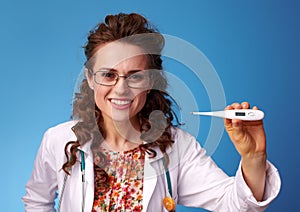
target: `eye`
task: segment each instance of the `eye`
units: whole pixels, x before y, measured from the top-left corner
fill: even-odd
[[[115,80],[117,78],[117,74],[113,72],[101,72],[101,77],[105,79],[106,80]]]
[[[132,74],[129,76],[128,77],[129,80],[136,81],[141,81],[146,79],[146,75],[143,73],[136,73]]]

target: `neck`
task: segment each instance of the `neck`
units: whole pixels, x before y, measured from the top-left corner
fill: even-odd
[[[138,120],[136,119],[129,120],[120,122],[121,121],[115,121],[111,119],[109,120],[105,120],[104,123],[106,132],[106,136],[105,141],[112,150],[117,151],[124,151],[135,148],[143,142],[140,139],[140,125]]]

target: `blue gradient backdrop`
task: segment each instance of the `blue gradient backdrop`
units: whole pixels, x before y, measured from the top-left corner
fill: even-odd
[[[34,159],[44,131],[49,127],[69,119],[71,113],[72,95],[75,82],[84,62],[82,47],[85,42],[88,31],[108,13],[129,12],[137,12],[143,14],[164,33],[179,37],[193,44],[205,54],[214,66],[223,84],[228,104],[237,101],[248,101],[262,107],[266,113],[265,124],[268,141],[268,157],[279,169],[282,179],[282,189],[279,196],[266,211],[300,211],[300,207],[297,203],[297,194],[300,189],[299,182],[299,140],[298,135],[299,103],[299,69],[300,5],[299,1],[258,0],[250,1],[203,1],[189,0],[181,1],[159,0],[145,1],[123,0],[92,0],[82,1],[58,0],[46,1],[30,0],[24,1],[2,0],[0,4],[0,29],[1,99],[1,119],[0,126],[1,138],[1,189],[0,193],[1,211],[24,211],[21,197],[25,192],[24,186],[32,171]],[[234,174],[240,159],[225,133],[213,157],[216,162],[230,175]],[[179,206],[178,211],[204,211],[201,209],[191,209]],[[209,105],[208,99],[204,97],[198,101],[203,105]],[[204,134],[210,127],[202,124],[201,129]]]

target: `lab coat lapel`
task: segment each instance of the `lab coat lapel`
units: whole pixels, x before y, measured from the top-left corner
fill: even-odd
[[[84,152],[85,158],[85,184],[84,193],[85,207],[85,211],[92,211],[92,209],[94,198],[94,174],[93,159],[93,155],[90,149],[90,144],[91,142],[86,143],[86,144],[79,148],[80,149]],[[82,191],[79,192],[82,193]],[[81,157],[80,160],[81,162]],[[80,178],[81,180],[81,175]]]
[[[157,177],[164,172],[164,168],[162,171],[159,167],[163,167],[162,163],[163,153],[157,148],[155,148],[156,153],[157,153],[156,157],[152,158],[151,158],[146,154],[144,169],[144,178],[143,197],[143,211],[147,211],[150,200],[152,196],[157,185]],[[167,148],[166,153],[169,154],[174,149],[171,147],[172,148]],[[157,164],[161,162],[161,166]]]
[[[64,206],[62,209],[62,211],[70,211],[79,212],[81,211],[82,195],[82,186],[80,170],[80,163],[76,163],[73,168],[70,177],[69,175],[69,179],[67,179],[69,188],[69,192],[67,192],[64,198],[66,198],[66,202],[63,198],[62,203]]]
[[[148,157],[146,155],[146,158],[144,168],[144,178],[143,197],[143,211],[147,211],[147,209],[148,205],[157,183],[157,176],[156,171],[152,166]]]
[[[88,154],[86,158],[86,170],[85,174],[86,179],[85,188],[85,211],[92,211],[92,209],[94,198],[94,171],[92,154]]]

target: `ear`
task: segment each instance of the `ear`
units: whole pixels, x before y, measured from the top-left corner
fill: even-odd
[[[85,69],[85,75],[89,86],[93,91],[94,87],[93,78],[92,73],[90,73],[90,72],[86,67]]]

